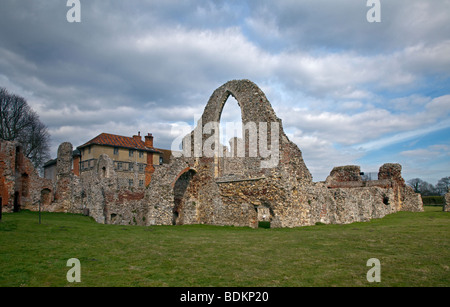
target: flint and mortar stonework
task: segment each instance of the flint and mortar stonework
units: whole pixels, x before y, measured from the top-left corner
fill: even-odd
[[[270,222],[270,227],[294,227],[326,223],[341,224],[371,220],[399,211],[424,211],[420,194],[416,194],[402,179],[400,164],[385,164],[380,167],[377,181],[362,181],[359,166],[347,166],[335,167],[325,182],[313,182],[312,177],[302,157],[302,152],[284,133],[281,120],[276,115],[265,95],[254,83],[248,80],[234,80],[226,83],[213,92],[195,129],[184,138],[183,155],[171,158],[170,164],[156,165],[150,181],[142,188],[123,187],[114,169],[114,163],[108,155],[101,155],[93,169],[78,176],[70,172],[73,145],[64,142],[58,151],[57,179],[50,191],[51,205],[46,207],[48,211],[58,211],[80,213],[92,216],[97,222],[111,224],[158,225],[205,224],[258,227],[259,222]],[[211,129],[211,123],[218,123],[225,103],[231,94],[241,107],[243,127],[248,129],[241,139],[234,138],[231,143],[231,151],[242,145],[245,156],[231,155],[227,150],[211,140],[218,139],[215,129]],[[9,178],[8,166],[1,166],[1,178]],[[1,183],[2,191],[8,188],[5,180]],[[252,147],[255,139],[259,141],[256,149]],[[205,148],[212,154],[204,155]]]
[[[25,157],[19,144],[15,142],[2,141],[0,144],[0,199],[3,212],[16,212],[23,209],[32,210],[38,210],[40,203],[43,210],[47,209],[50,205],[52,199],[53,189],[51,180],[41,178],[29,159]]]
[[[450,212],[450,191],[447,192],[449,193],[446,193],[444,198],[445,202],[443,207],[443,211],[448,212]]]

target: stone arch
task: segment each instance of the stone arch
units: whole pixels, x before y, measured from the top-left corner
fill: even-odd
[[[197,172],[194,168],[187,167],[178,174],[176,178],[172,184],[173,192],[172,224],[173,225],[180,225],[186,223],[192,223],[192,220],[195,219],[196,211],[196,196],[195,189],[192,189],[191,182],[193,178]]]
[[[180,177],[185,173],[191,171],[194,173],[197,173],[197,170],[195,168],[191,167],[189,167],[189,166],[185,168],[180,171],[172,182],[171,187],[172,185],[172,189],[173,188]]]
[[[191,224],[193,220],[195,220],[196,213],[197,197],[195,190],[191,186],[191,182],[193,178],[197,172],[194,168],[189,167],[181,171],[178,175],[172,185],[173,189],[173,197],[172,220],[172,225],[181,225],[187,223]]]
[[[291,189],[296,186],[310,184],[312,177],[303,160],[300,149],[288,139],[283,130],[281,121],[276,115],[265,95],[254,83],[248,80],[233,80],[222,85],[213,92],[195,128],[188,134],[183,136],[182,153],[175,155],[170,164],[164,165],[156,169],[152,176],[152,180],[146,191],[146,197],[149,201],[148,224],[187,224],[200,223],[226,225],[247,225],[256,223],[258,211],[276,227],[281,227],[280,212],[285,206],[273,201],[265,208],[259,209],[252,207],[256,202],[251,200],[258,199],[260,203],[267,193],[276,193],[278,199],[289,199]],[[262,146],[258,145],[259,156],[245,156],[239,173],[221,176],[219,169],[221,157],[214,152],[215,143],[210,141],[216,133],[204,127],[211,123],[219,125],[224,106],[231,95],[236,100],[241,111],[243,129],[248,124],[255,123],[258,127],[258,141],[262,135],[266,137],[266,152],[273,148],[273,140],[278,141],[278,152],[273,156],[270,152],[264,156],[260,154]],[[266,134],[261,133],[262,129],[260,123],[275,123],[279,130],[274,132],[266,126]],[[236,195],[234,188],[239,186],[249,192],[242,197]],[[242,133],[245,148],[247,135]],[[283,181],[283,189],[279,189],[280,181]],[[271,162],[275,160],[275,165],[262,162]],[[193,171],[192,167],[199,171]]]
[[[230,96],[234,98],[237,102],[241,110],[241,121],[242,119],[242,107],[238,99],[237,99],[235,94],[228,89],[224,91],[221,97],[218,101],[219,105],[218,106],[218,114],[214,114],[215,118],[214,119],[219,122],[221,118],[223,110]]]
[[[281,120],[276,115],[265,95],[261,89],[256,84],[249,80],[233,80],[226,83],[214,91],[209,100],[205,108],[202,118],[203,124],[210,122],[219,122],[222,111],[225,104],[230,95],[236,99],[241,109],[241,113],[243,122],[253,121],[257,122],[262,121],[277,121],[281,123]]]
[[[209,149],[209,142],[212,137],[215,139],[214,145],[213,168],[215,178],[226,176],[237,176],[244,177],[251,173],[250,169],[254,170],[259,169],[260,163],[257,157],[257,150],[256,146],[257,132],[256,126],[260,122],[270,123],[273,122],[281,123],[275,114],[265,95],[256,84],[248,80],[233,80],[226,83],[214,91],[209,100],[203,113],[201,122],[203,134],[202,144],[208,144],[207,148]],[[226,150],[220,143],[220,121],[224,107],[231,95],[236,100],[241,111],[242,133],[242,139],[233,139],[230,148],[232,155],[239,150],[240,155],[236,153],[234,157],[227,157]],[[211,126],[215,127],[214,135],[208,134]]]
[[[209,159],[215,178],[234,176],[238,178],[248,178],[257,177],[270,172],[266,170],[280,167],[280,162],[284,164],[295,165],[294,167],[287,166],[297,173],[298,180],[311,181],[312,177],[303,161],[301,152],[296,145],[290,142],[283,130],[282,123],[275,113],[270,103],[262,90],[254,83],[248,80],[232,80],[217,88],[211,96],[205,108],[200,121],[190,137],[202,134],[203,156]],[[233,170],[240,168],[235,165],[242,165],[240,174],[235,175],[233,171],[227,172],[223,157],[224,151],[219,142],[220,136],[210,128],[215,124],[220,127],[220,119],[225,104],[231,95],[235,98],[241,110],[242,124],[242,140],[240,144],[242,161],[233,161]],[[194,151],[195,156],[195,149],[199,152],[199,146],[194,143],[190,144]],[[205,154],[205,147],[208,152]],[[210,144],[215,145],[210,148]]]

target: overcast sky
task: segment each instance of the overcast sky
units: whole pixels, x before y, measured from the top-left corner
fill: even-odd
[[[401,163],[405,180],[418,177],[433,184],[450,173],[450,0],[381,0],[381,22],[367,22],[367,0],[305,1],[300,0],[210,1],[123,1],[81,0],[81,22],[68,23],[66,0],[27,1],[23,0],[0,0],[0,87],[24,97],[48,127],[52,138],[52,155],[56,156],[57,145],[67,140],[76,147],[103,132],[126,135],[154,133],[156,147],[170,148],[174,137],[171,133],[172,127],[186,123],[193,124],[195,118],[199,118],[212,92],[227,81],[235,79],[251,79],[265,92],[291,141],[298,145],[315,181],[324,180],[334,166],[354,164],[361,166],[362,171],[376,171],[385,162]],[[235,101],[228,101],[223,117],[230,119],[240,115]]]

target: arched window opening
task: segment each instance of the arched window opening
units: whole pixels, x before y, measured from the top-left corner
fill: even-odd
[[[234,138],[238,138],[242,139],[242,122],[241,109],[236,99],[230,94],[225,103],[220,116],[220,127],[219,131],[220,139],[220,143],[226,147],[227,147],[228,152],[231,152],[233,157],[237,156],[236,155],[236,151],[231,151],[230,143]]]
[[[41,205],[44,206],[49,206],[51,203],[51,190],[46,188],[41,190]]]

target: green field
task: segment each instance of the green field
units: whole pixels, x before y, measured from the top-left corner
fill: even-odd
[[[450,213],[442,212],[442,207],[425,207],[425,213],[400,212],[369,222],[344,225],[320,225],[289,229],[277,229],[211,226],[203,225],[169,226],[127,226],[98,224],[90,218],[80,215],[57,213],[42,213],[42,223],[38,224],[38,213],[25,211],[18,213],[4,214],[0,226],[0,286],[143,286],[215,286],[257,287],[338,286],[450,286]],[[365,277],[370,268],[366,264],[369,258],[378,258],[381,264],[381,283],[369,283]],[[66,278],[69,268],[66,261],[71,258],[79,259],[81,266],[81,283],[69,283]]]

